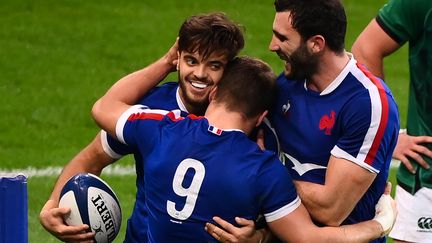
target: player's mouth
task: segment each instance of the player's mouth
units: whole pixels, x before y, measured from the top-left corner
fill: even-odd
[[[196,94],[203,94],[211,87],[213,83],[209,80],[207,79],[203,79],[189,78],[191,79],[187,79],[187,81],[190,85],[190,91]]]
[[[190,81],[191,86],[197,89],[198,89],[202,90],[208,87],[209,85],[206,83],[201,82],[197,81]]]
[[[281,52],[277,52],[277,56],[278,55],[280,59],[284,61],[284,69],[285,69],[284,71],[285,75],[289,75],[291,72],[292,65],[290,61],[290,58]]]

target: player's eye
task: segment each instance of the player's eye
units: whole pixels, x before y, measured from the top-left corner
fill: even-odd
[[[217,71],[223,68],[223,65],[221,63],[215,62],[216,63],[211,63],[211,64],[210,66],[213,71]]]
[[[187,57],[185,58],[186,64],[191,66],[197,64],[197,60],[195,58]]]

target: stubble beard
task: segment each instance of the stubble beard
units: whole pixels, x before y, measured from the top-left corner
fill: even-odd
[[[289,79],[302,81],[306,79],[310,79],[312,75],[318,72],[319,56],[316,54],[310,54],[307,49],[306,44],[301,44],[290,56],[286,56],[287,58],[287,62],[285,68],[285,76]]]
[[[179,95],[180,94],[182,100],[188,112],[197,115],[204,115],[205,112],[208,105],[209,105],[209,101],[208,97],[194,97],[194,95],[189,93],[186,86],[188,85],[186,80],[182,80],[179,74],[178,80],[180,89]]]

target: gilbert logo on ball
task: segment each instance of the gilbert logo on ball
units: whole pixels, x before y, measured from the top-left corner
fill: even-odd
[[[66,183],[61,192],[60,196],[59,207],[67,207],[71,208],[71,213],[64,218],[65,222],[69,225],[77,225],[86,224],[90,226],[90,230],[95,233],[95,239],[97,243],[101,243],[112,242],[119,232],[122,218],[120,205],[117,197],[109,185],[100,178],[92,174],[86,173],[82,173],[74,176]]]

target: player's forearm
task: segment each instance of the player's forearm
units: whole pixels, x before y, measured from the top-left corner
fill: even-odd
[[[105,96],[105,97],[113,100],[117,100],[127,104],[132,105],[136,104],[142,96],[143,96],[156,86],[160,82],[171,72],[173,67],[165,57],[162,58],[142,69],[132,73],[124,77],[115,83],[108,91]]]
[[[133,73],[121,79],[110,88],[105,95],[100,98],[94,105],[92,109],[92,116],[98,125],[112,136],[116,137],[115,130],[117,121],[123,112],[133,105],[137,103],[141,97],[145,95],[149,91],[167,75],[172,67],[169,63],[167,59],[163,57],[154,63],[143,69]]]
[[[166,54],[156,61],[148,66],[142,69],[128,75],[122,78],[109,89],[105,96],[106,99],[110,99],[122,102],[129,105],[133,105],[137,103],[140,98],[153,88],[167,76],[171,72],[175,71],[174,63],[177,58],[178,45],[176,41]]]
[[[343,198],[337,196],[338,194],[329,191],[328,186],[308,182],[300,181],[295,181],[296,188],[299,195],[302,201],[312,218],[317,221],[325,225],[334,226],[339,226],[348,215],[352,208],[348,209],[346,201],[345,204]]]
[[[383,229],[382,227],[377,221],[373,220],[369,220],[355,225],[351,225],[341,226],[341,231],[342,229],[345,233],[346,237],[345,238],[342,242],[352,243],[361,242],[369,242],[372,240],[379,238],[383,235]]]
[[[116,161],[108,155],[103,151],[102,145],[100,141],[100,132],[93,140],[93,141],[77,154],[63,169],[59,176],[51,194],[50,199],[57,203],[58,203],[60,192],[67,180],[73,176],[79,173],[85,172],[90,173],[97,175],[101,173],[102,169],[108,165]]]
[[[379,223],[374,220],[370,220],[353,225],[348,225],[337,227],[326,227],[318,228],[315,232],[311,232],[310,234],[306,235],[303,242],[318,242],[341,243],[360,243],[369,242],[375,239],[380,238],[383,233],[383,229]]]

